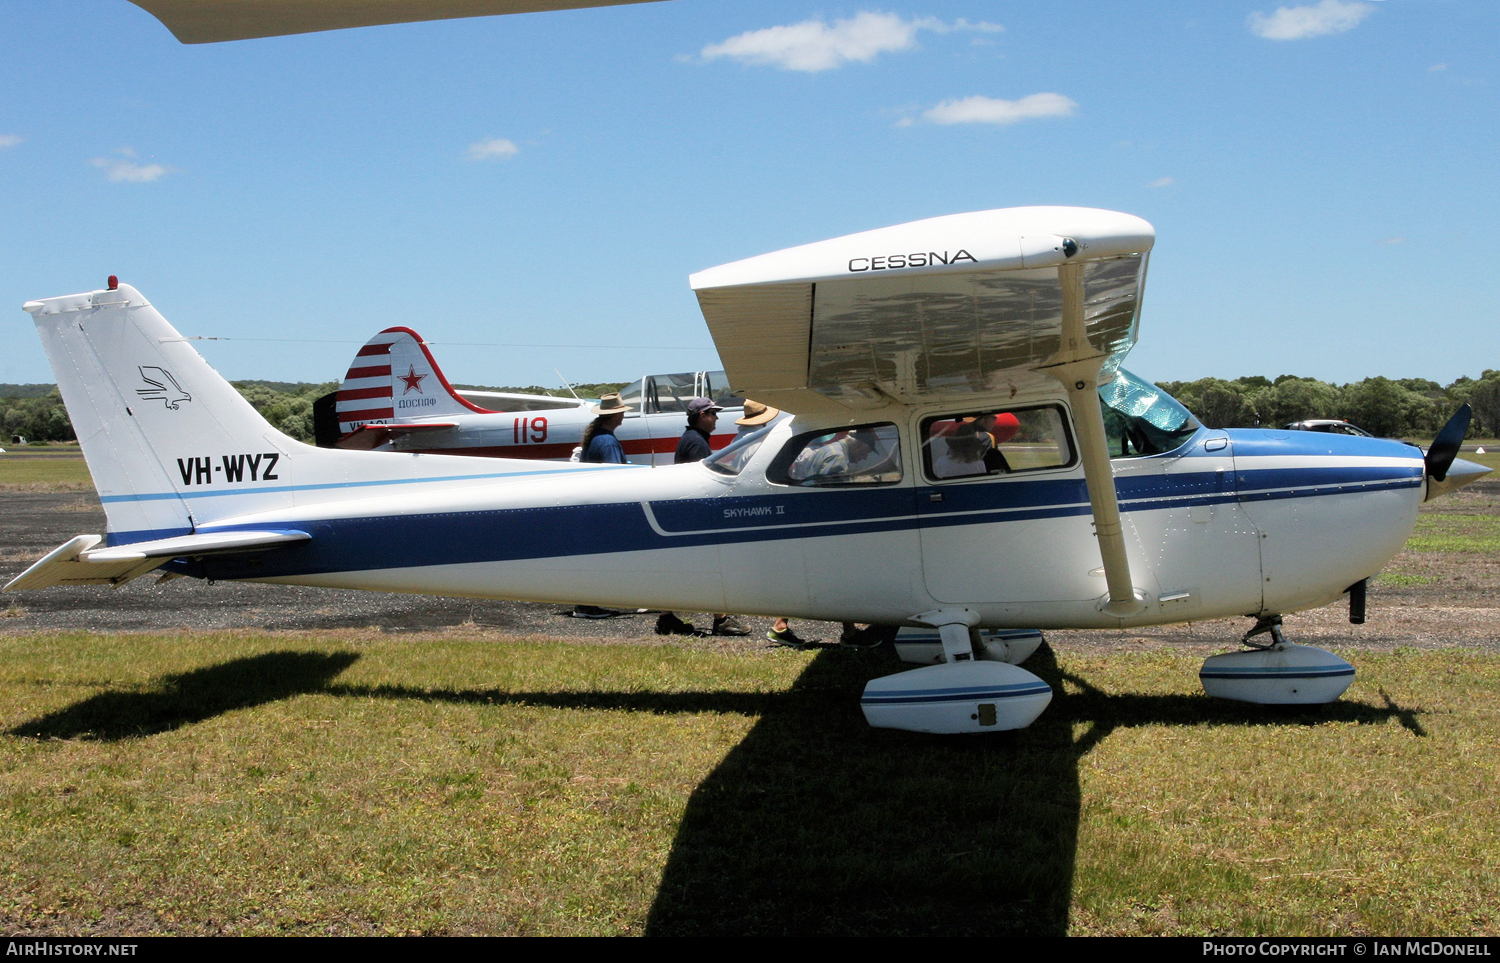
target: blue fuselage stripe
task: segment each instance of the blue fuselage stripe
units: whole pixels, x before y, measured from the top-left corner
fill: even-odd
[[[355,517],[313,521],[283,519],[276,524],[311,532],[312,541],[261,553],[253,562],[241,556],[220,556],[196,565],[176,563],[182,570],[217,578],[257,578],[618,553],[668,548],[884,532],[1088,515],[1090,510],[1084,481],[1073,479],[1007,480],[936,487],[880,487],[834,490],[782,490],[772,494],[651,502],[649,515],[640,502]],[[1283,497],[1310,497],[1420,486],[1421,461],[1412,468],[1325,468],[1239,472],[1241,490],[1220,471],[1118,479],[1123,512]],[[164,537],[158,532],[113,532],[112,545]],[[244,530],[263,526],[230,524],[201,526],[200,532]],[[943,502],[934,504],[928,496],[942,492]]]

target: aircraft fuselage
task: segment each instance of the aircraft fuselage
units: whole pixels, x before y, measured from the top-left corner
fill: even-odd
[[[968,607],[989,627],[1097,628],[1294,611],[1326,604],[1385,565],[1409,536],[1424,491],[1421,451],[1397,442],[1280,431],[1200,429],[1174,452],[1113,461],[1141,614],[1122,619],[1100,611],[1105,590],[1082,471],[1076,463],[1050,471],[947,480],[930,478],[912,440],[918,424],[937,410],[902,411],[900,481],[815,490],[775,483],[766,474],[781,447],[810,428],[808,420],[783,420],[735,476],[701,465],[524,472],[482,479],[452,478],[475,460],[433,456],[365,455],[421,459],[414,477],[364,489],[366,497],[290,505],[276,511],[224,518],[198,532],[272,527],[305,529],[313,538],[304,544],[265,553],[171,563],[187,575],[394,591],[892,623],[938,607]]]

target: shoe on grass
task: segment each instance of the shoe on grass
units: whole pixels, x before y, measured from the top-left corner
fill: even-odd
[[[575,605],[571,614],[573,618],[598,619],[605,619],[613,617],[621,613],[614,610],[590,605]]]
[[[659,616],[655,628],[655,633],[659,635],[696,635],[696,630],[692,624],[685,621],[678,617],[674,613],[668,612]]]
[[[847,648],[866,649],[876,648],[883,644],[884,636],[880,626],[872,625],[864,629],[859,629],[851,624],[846,624],[840,638],[840,645]]]
[[[711,633],[716,636],[748,636],[752,630],[733,616],[715,617]]]
[[[779,632],[773,629],[767,631],[766,636],[767,640],[774,644],[800,650],[812,647],[815,643],[804,640],[797,636],[789,626],[787,629]]]

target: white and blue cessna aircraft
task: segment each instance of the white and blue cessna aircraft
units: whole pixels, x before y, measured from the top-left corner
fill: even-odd
[[[1291,431],[1206,429],[1168,395],[1119,366],[1135,342],[1153,227],[1135,216],[1090,209],[1039,206],[940,217],[797,247],[703,271],[690,279],[730,379],[744,394],[793,414],[696,464],[654,468],[323,449],[299,443],[269,426],[137,290],[113,281],[106,290],[28,302],[108,516],[108,532],[75,536],[5,586],[11,591],[67,584],[120,584],[162,567],[176,575],[447,595],[804,617],[926,630],[902,649],[928,665],[869,682],[861,702],[871,724],[933,732],[981,732],[1029,725],[1052,697],[1047,684],[1018,665],[1033,647],[1006,630],[1117,628],[1231,616],[1256,618],[1246,650],[1209,658],[1201,674],[1209,694],[1260,702],[1330,702],[1351,683],[1354,668],[1333,654],[1284,642],[1279,617],[1350,596],[1351,618],[1362,619],[1364,585],[1406,542],[1421,503],[1475,479],[1487,469],[1455,458],[1469,415],[1462,409],[1427,453],[1396,441]]]

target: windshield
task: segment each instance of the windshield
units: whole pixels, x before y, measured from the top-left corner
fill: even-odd
[[[764,428],[740,436],[728,446],[704,459],[702,463],[715,472],[727,475],[738,475],[753,457],[771,429],[769,425]]]
[[[641,411],[643,380],[638,380],[619,389],[622,403],[637,412]]]
[[[1118,370],[1113,381],[1099,389],[1099,395],[1104,407],[1104,420],[1112,457],[1129,457],[1164,453],[1174,450],[1186,441],[1200,427],[1200,423],[1187,409],[1165,392],[1122,368]]]

